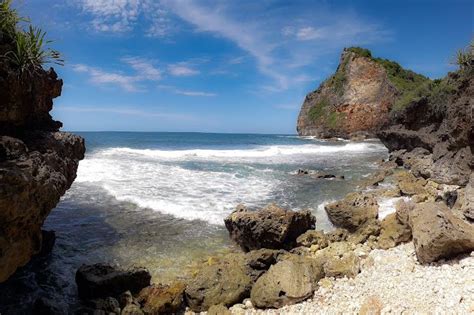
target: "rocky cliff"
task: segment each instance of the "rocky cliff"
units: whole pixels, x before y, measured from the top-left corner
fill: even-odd
[[[399,164],[411,169],[416,176],[431,179],[439,183],[464,186],[468,183],[474,167],[474,73],[458,71],[449,74],[446,78],[422,85],[414,94],[410,101],[391,118],[390,126],[379,132],[378,136],[391,152],[391,158]]]
[[[53,99],[61,94],[62,80],[58,79],[53,69],[46,71],[38,68],[28,76],[19,75],[18,71],[4,59],[0,59],[0,282],[4,281],[15,272],[17,268],[26,264],[42,248],[42,225],[47,216],[75,179],[78,163],[84,157],[85,147],[83,138],[70,134],[58,131],[62,124],[52,119],[49,113],[53,105]],[[8,50],[8,43],[3,42],[0,36],[0,52]]]
[[[428,79],[411,71],[405,70],[395,62],[379,58],[374,58],[368,50],[356,47],[345,48],[340,59],[340,63],[334,75],[322,83],[318,89],[306,96],[298,118],[297,127],[298,134],[304,136],[315,136],[321,138],[341,137],[346,138],[359,134],[373,136],[380,127],[386,124],[389,119],[391,110],[396,106],[396,102],[409,90]]]

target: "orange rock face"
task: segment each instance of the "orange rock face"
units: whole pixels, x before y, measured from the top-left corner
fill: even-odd
[[[311,93],[306,97],[298,118],[297,130],[299,135],[308,136],[315,136],[323,138],[338,137],[348,138],[357,133],[372,135],[387,121],[390,110],[397,97],[397,90],[391,83],[383,66],[369,58],[358,55],[356,53],[345,50],[341,57],[340,64],[334,76],[325,81],[317,90]]]

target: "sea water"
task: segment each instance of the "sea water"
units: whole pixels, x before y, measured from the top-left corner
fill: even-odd
[[[355,189],[360,180],[377,170],[380,160],[387,157],[387,151],[380,142],[373,140],[360,142],[338,141],[325,141],[288,135],[180,133],[78,132],[86,141],[87,151],[85,159],[81,161],[75,182],[46,220],[44,229],[56,230],[57,240],[53,252],[47,257],[34,260],[4,284],[0,285],[0,314],[18,314],[41,294],[74,308],[78,304],[74,276],[76,269],[83,263],[106,262],[149,267],[155,282],[168,282],[182,275],[186,267],[193,262],[232,248],[223,220],[240,202],[251,208],[260,208],[271,202],[292,210],[310,209],[317,218],[317,229],[330,230],[332,227],[324,211],[324,205]],[[297,176],[297,169],[311,169],[344,176],[344,180],[317,179],[310,176]]]

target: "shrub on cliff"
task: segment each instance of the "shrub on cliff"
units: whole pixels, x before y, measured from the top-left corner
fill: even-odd
[[[460,69],[461,74],[470,75],[472,75],[474,71],[474,41],[473,39],[467,48],[458,50],[455,57],[454,63],[459,66],[459,71]]]
[[[4,0],[0,2],[0,44],[6,45],[6,52],[1,56],[20,77],[26,75],[31,76],[37,71],[42,69],[43,65],[50,63],[61,65],[65,62],[61,59],[60,53],[48,47],[51,41],[45,39],[46,33],[39,28],[29,25],[26,30],[20,27],[20,23],[28,20],[20,16],[16,10],[11,6],[12,0]]]

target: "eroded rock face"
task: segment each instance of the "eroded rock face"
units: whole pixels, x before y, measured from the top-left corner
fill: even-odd
[[[95,264],[93,265],[84,265],[79,268],[76,273],[76,282],[79,296],[84,299],[107,297],[108,296],[116,296],[128,290],[137,294],[142,289],[150,285],[151,276],[147,269],[143,268],[136,268],[124,269],[104,264]]]
[[[389,111],[397,96],[397,91],[390,82],[384,67],[368,58],[345,49],[341,56],[340,64],[333,78],[328,79],[315,91],[307,95],[300,112],[297,124],[298,135],[309,136],[316,136],[321,138],[342,137],[346,138],[356,134],[362,134],[373,135],[388,119]]]
[[[291,304],[297,303],[306,299],[311,296],[316,289],[318,281],[324,276],[321,264],[317,260],[310,258],[293,255],[270,267],[269,271],[260,277],[252,288],[251,295],[251,300],[253,305],[260,308],[276,308]]]
[[[211,306],[221,304],[228,306],[241,302],[245,298],[249,296],[253,282],[243,257],[235,256],[226,259],[213,265],[206,266],[197,274],[195,278],[189,281],[185,291],[185,300],[188,306],[195,312],[207,311]]]
[[[252,211],[243,206],[238,206],[236,210],[225,219],[225,224],[232,240],[239,244],[244,251],[265,248],[275,249],[290,248],[294,245],[298,236],[310,229],[314,229],[316,220],[310,211],[305,210],[297,212],[280,208],[275,205],[270,205],[258,211]]]
[[[41,229],[44,221],[49,213],[57,204],[60,198],[71,185],[75,178],[79,160],[83,159],[85,150],[83,139],[74,135],[58,131],[62,124],[52,119],[49,113],[53,105],[53,99],[61,94],[62,82],[52,68],[47,71],[39,69],[29,76],[22,75],[4,58],[0,58],[0,282],[4,281],[15,272],[17,268],[26,264],[32,256],[41,251],[43,239]],[[10,40],[5,36],[0,36],[0,56],[12,49]]]
[[[331,222],[337,227],[344,228],[352,232],[356,231],[368,221],[377,219],[378,213],[378,204],[374,197],[370,195],[357,192],[350,193],[343,199],[327,205],[326,204],[325,209]]]
[[[138,303],[140,303],[145,314],[172,314],[176,313],[182,309],[184,305],[184,292],[186,285],[181,282],[176,282],[170,285],[155,285],[144,288],[140,292],[137,299]]]
[[[85,149],[83,139],[72,134],[61,132],[53,132],[36,131],[32,132],[25,132],[21,139],[7,136],[0,136],[0,282],[5,281],[17,268],[26,264],[32,256],[40,251],[42,246],[42,238],[41,227],[48,214],[56,205],[61,197],[71,185],[75,178],[79,160],[83,158]]]
[[[399,164],[411,169],[414,174],[444,184],[465,186],[468,181],[474,167],[474,117],[472,113],[474,109],[474,78],[463,76],[458,73],[451,73],[444,81],[456,90],[443,104],[445,108],[440,110],[438,104],[431,104],[426,97],[414,100],[397,116],[393,117],[389,124],[392,126],[384,128],[377,135],[391,153],[391,158]]]
[[[448,258],[463,253],[468,253],[474,250],[474,225],[465,222],[461,219],[457,218],[444,203],[438,203],[430,202],[416,205],[414,209],[409,214],[409,222],[413,235],[413,241],[418,260],[422,263],[429,263],[444,258]]]

